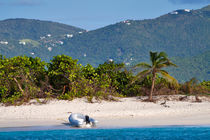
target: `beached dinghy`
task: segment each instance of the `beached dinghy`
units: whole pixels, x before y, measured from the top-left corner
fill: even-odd
[[[94,119],[89,117],[89,116],[77,113],[72,113],[69,117],[69,122],[71,126],[78,127],[93,127],[97,125],[95,124],[99,121],[94,120]]]

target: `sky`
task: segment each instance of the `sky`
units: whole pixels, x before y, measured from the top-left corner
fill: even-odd
[[[99,28],[125,20],[129,19],[138,20],[155,18],[168,13],[174,10],[181,9],[199,9],[210,4],[210,0],[0,0],[0,20],[8,19],[13,18],[20,18],[37,19],[42,20],[53,21],[70,25],[82,28],[88,30],[93,30]]]

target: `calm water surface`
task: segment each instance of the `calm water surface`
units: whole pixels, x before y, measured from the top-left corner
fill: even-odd
[[[166,126],[164,127],[158,127],[136,128],[114,128],[110,129],[106,128],[88,129],[69,129],[61,130],[63,129],[53,130],[39,130],[27,131],[23,129],[20,131],[16,131],[9,129],[0,129],[0,140],[20,140],[24,139],[31,140],[42,140],[73,139],[89,139],[93,140],[114,139],[112,140],[121,139],[130,140],[134,139],[151,140],[202,140],[210,140],[210,126]]]

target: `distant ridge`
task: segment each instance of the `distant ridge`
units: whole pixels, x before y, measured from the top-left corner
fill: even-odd
[[[49,21],[44,21],[32,19],[16,18],[18,19],[8,19],[0,21],[0,38],[7,39],[18,39],[29,38],[35,40],[41,39],[40,38],[40,36],[43,36],[47,34],[51,34],[54,36],[67,33],[75,33],[81,31],[83,31],[83,29],[55,22]]]
[[[204,7],[200,10],[203,11],[210,11],[210,5]]]

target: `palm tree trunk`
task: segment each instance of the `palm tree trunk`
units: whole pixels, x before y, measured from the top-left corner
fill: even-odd
[[[150,101],[154,100],[152,99],[154,87],[155,84],[156,74],[157,73],[153,72],[152,83],[152,84],[149,96],[149,101]]]

